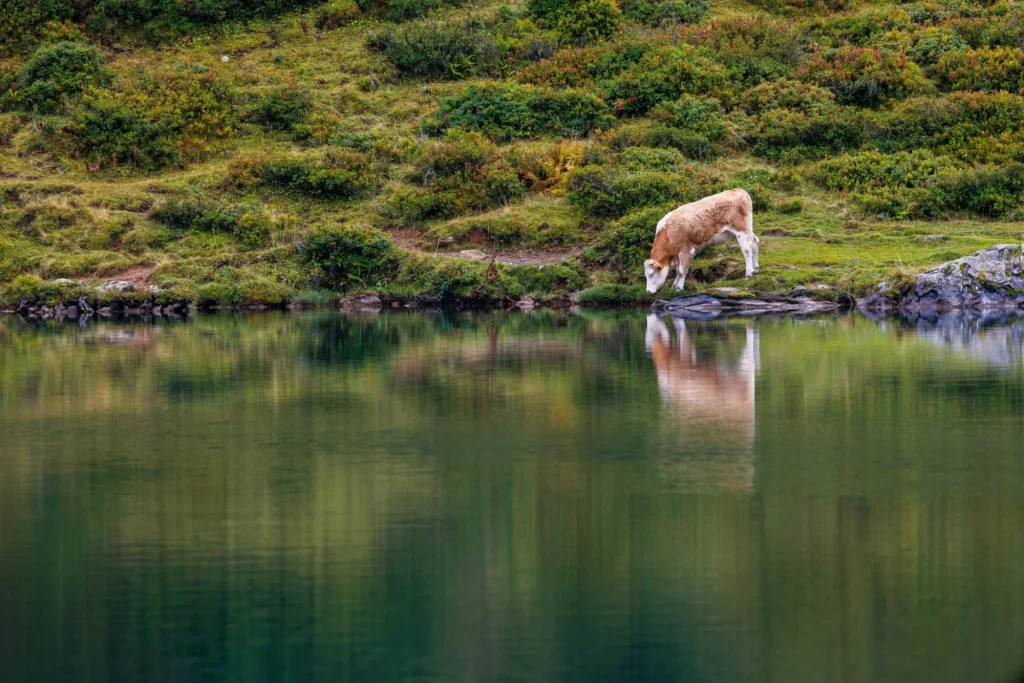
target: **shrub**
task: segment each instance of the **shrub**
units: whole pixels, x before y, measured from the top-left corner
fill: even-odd
[[[876,122],[871,132],[874,144],[884,151],[890,151],[927,148],[939,153],[953,155],[966,161],[983,160],[989,151],[989,141],[1007,134],[1016,135],[1024,125],[1024,97],[1007,93],[955,93],[940,97],[908,100],[887,113]]]
[[[601,262],[627,277],[631,275],[639,277],[643,270],[643,262],[649,258],[657,224],[667,212],[675,208],[676,204],[664,202],[659,205],[633,212],[613,224],[602,241],[597,245],[597,252]]]
[[[296,85],[293,80],[284,85],[273,89],[267,93],[260,96],[253,107],[251,116],[254,121],[263,127],[270,130],[292,130],[307,120],[313,109],[313,100],[309,91]]]
[[[621,4],[624,15],[636,21],[653,26],[657,26],[665,24],[691,24],[699,22],[707,13],[709,6],[708,0],[623,0]]]
[[[660,103],[675,100],[684,94],[701,95],[712,94],[718,97],[729,96],[731,92],[728,75],[724,67],[696,48],[685,44],[676,47],[668,47],[646,55],[634,65],[600,87],[606,101],[613,103],[614,109],[622,115],[643,116]]]
[[[783,79],[778,81],[762,83],[748,91],[743,97],[743,106],[749,114],[756,115],[774,109],[793,109],[811,115],[830,110],[835,106],[835,96],[829,90],[795,80]]]
[[[576,171],[570,176],[568,201],[594,217],[617,218],[637,209],[668,202],[685,203],[713,193],[720,184],[720,180],[708,172],[688,166],[678,173],[668,173],[652,171],[631,172],[620,168],[601,166],[589,166]]]
[[[341,290],[360,285],[376,285],[393,273],[397,265],[397,253],[388,237],[377,230],[346,226],[318,227],[309,233],[300,249],[300,259],[308,273],[310,282],[314,286]]]
[[[333,0],[319,8],[316,15],[315,22],[316,27],[321,30],[332,30],[344,26],[360,17],[361,13],[357,4],[352,0]]]
[[[94,163],[96,168],[128,164],[147,170],[156,170],[170,166],[178,166],[207,157],[231,131],[234,124],[230,90],[217,78],[215,72],[189,68],[160,77],[123,83],[116,89],[91,89],[65,129],[72,152]]]
[[[951,90],[975,90],[984,91],[1003,90],[1011,92],[1024,92],[1024,53],[1020,49],[1005,47],[989,48],[985,47],[980,49],[948,51],[939,58],[934,69],[942,86]]]
[[[520,83],[556,88],[578,88],[583,89],[594,86],[596,82],[610,79],[636,64],[654,47],[652,42],[645,40],[622,40],[597,46],[560,50],[548,59],[521,69],[516,76]]]
[[[873,150],[850,155],[845,155],[824,161],[816,165],[809,175],[810,179],[828,189],[842,191],[858,190],[863,191],[885,187],[894,188],[921,186],[941,172],[963,168],[963,164],[946,157],[937,157],[925,150],[917,150],[913,152],[901,152],[893,154],[884,154]]]
[[[597,97],[573,90],[558,91],[528,86],[502,85],[469,86],[461,94],[441,100],[437,114],[424,121],[423,128],[428,134],[439,135],[452,128],[481,132],[492,140],[503,141],[545,134],[569,138],[583,137],[596,130],[609,127],[613,122],[605,104]]]
[[[0,8],[0,55],[28,48],[37,42],[48,22],[56,22],[69,20],[74,16],[75,5],[68,0],[42,0],[16,1],[6,2]]]
[[[853,5],[853,0],[749,0],[752,5],[759,8],[775,12],[810,11],[838,11],[850,9]]]
[[[183,199],[173,199],[153,213],[153,218],[170,229],[177,231],[193,230],[215,234],[230,234],[248,246],[255,247],[265,244],[269,239],[271,232],[271,222],[261,207],[244,205],[230,204],[208,199],[201,195],[195,194]]]
[[[696,48],[701,48],[711,54],[728,69],[732,78],[749,86],[767,80],[775,80],[794,75],[796,66],[805,58],[808,48],[808,42],[805,32],[796,27],[792,23],[766,16],[760,16],[753,18],[733,17],[686,27],[679,31],[679,39]]]
[[[586,45],[611,38],[617,31],[622,18],[622,12],[613,0],[580,0],[558,14],[555,29],[563,43],[574,45]]]
[[[907,40],[907,52],[914,62],[923,67],[928,68],[934,66],[944,54],[948,52],[961,50],[967,47],[966,42],[959,35],[945,27],[926,27],[911,33]],[[934,70],[929,70],[930,74]]]
[[[494,21],[483,22],[476,19],[416,22],[408,25],[390,27],[369,37],[368,46],[388,57],[400,74],[406,77],[456,80],[474,75],[501,75],[530,62],[549,57],[554,53],[557,44],[553,36],[537,29],[529,22],[517,22],[504,16]]]
[[[677,151],[673,149],[662,149],[643,147],[631,147],[622,151],[615,161],[616,165],[628,171],[635,171],[650,170],[668,172],[673,172],[685,165],[685,158]]]
[[[81,43],[66,41],[51,45],[40,46],[23,67],[17,81],[15,90],[7,95],[13,105],[38,113],[53,114],[61,110],[67,102],[87,88],[101,84],[103,80],[103,57],[97,48]]]
[[[367,155],[342,149],[326,149],[318,159],[299,156],[277,156],[255,162],[255,167],[251,171],[243,166],[232,171],[233,180],[243,186],[247,182],[246,174],[250,174],[256,183],[322,199],[346,200],[364,197],[379,189],[381,170]]]
[[[876,9],[870,8],[859,12],[835,15],[829,15],[806,22],[800,27],[809,33],[817,43],[835,47],[844,46],[863,46],[875,44],[885,33],[909,29],[914,26],[911,15],[902,8],[892,9]]]
[[[878,48],[849,47],[845,46],[836,50],[818,53],[798,70],[798,75],[801,79],[832,91],[840,103],[868,106],[876,106],[884,101],[904,98],[931,90],[931,85],[919,67],[902,54]]]
[[[757,155],[769,159],[795,161],[803,159],[818,159],[826,155],[858,148],[864,139],[864,119],[857,111],[839,107],[832,107],[816,113],[807,114],[793,109],[774,109],[767,111],[756,119],[756,129],[751,133],[753,151]]]
[[[465,0],[356,0],[360,10],[365,13],[394,22],[403,22],[424,16],[432,11],[447,7],[457,7],[463,5]]]

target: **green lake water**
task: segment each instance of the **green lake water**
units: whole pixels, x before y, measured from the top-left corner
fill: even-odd
[[[638,313],[569,315],[544,311],[527,314],[341,316],[333,312],[199,316],[189,323],[28,325],[13,317],[0,318],[0,676],[5,682],[520,681],[660,681],[765,683],[1011,681],[1024,666],[1024,322],[875,322],[859,316],[794,320],[679,322]]]

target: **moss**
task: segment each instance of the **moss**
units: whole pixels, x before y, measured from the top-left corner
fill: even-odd
[[[656,298],[648,293],[643,285],[602,284],[597,286],[582,290],[579,294],[580,305],[588,307],[631,306],[636,306],[650,303]]]

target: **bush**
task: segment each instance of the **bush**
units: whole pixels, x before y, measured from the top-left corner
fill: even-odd
[[[624,115],[643,116],[660,103],[675,100],[684,94],[726,97],[732,95],[728,74],[723,66],[717,63],[702,51],[689,45],[684,44],[677,47],[668,47],[646,55],[635,64],[599,87],[606,101],[611,102],[617,112]]]
[[[591,216],[603,218],[617,218],[637,209],[672,202],[679,204],[686,203],[715,192],[721,181],[708,172],[688,166],[677,173],[649,171],[632,172],[620,168],[601,166],[590,166],[577,170],[570,176],[568,198],[569,203],[580,208]]]
[[[625,16],[642,23],[653,26],[658,26],[666,24],[691,24],[699,22],[707,13],[709,6],[708,0],[622,0],[621,6]]]
[[[464,4],[464,0],[356,0],[360,10],[367,14],[394,22],[403,22],[424,16],[432,11],[447,7],[457,7]]]
[[[271,232],[271,222],[261,207],[244,205],[228,204],[208,199],[198,193],[183,199],[172,199],[154,213],[153,218],[170,229],[178,231],[193,230],[215,234],[229,234],[248,246],[257,247],[265,244],[269,239]]]
[[[0,55],[28,48],[34,45],[43,33],[46,25],[50,22],[68,21],[74,17],[75,5],[68,0],[16,0],[4,3],[0,10]]]
[[[12,105],[42,114],[53,114],[62,110],[66,103],[89,87],[101,85],[103,78],[103,56],[96,47],[80,43],[67,41],[39,47],[22,69],[15,88],[4,97]]]
[[[364,154],[342,149],[326,149],[318,159],[298,156],[279,156],[256,161],[253,168],[242,166],[232,170],[232,181],[243,187],[246,183],[261,184],[321,199],[348,200],[367,196],[379,188],[382,169]]]
[[[767,111],[756,119],[756,127],[751,135],[753,151],[756,155],[767,159],[793,161],[805,159],[819,159],[828,154],[833,154],[860,147],[864,138],[864,118],[858,111],[840,107],[824,108],[820,112],[807,114],[793,109],[774,109]]]
[[[814,11],[840,11],[849,9],[854,5],[853,0],[749,0],[752,5],[759,8],[775,12]]]
[[[193,67],[162,76],[123,83],[116,89],[92,89],[86,93],[83,103],[74,111],[70,122],[64,130],[73,153],[92,162],[96,170],[104,166],[133,165],[144,170],[157,170],[171,166],[179,166],[208,157],[231,132],[235,121],[231,105],[232,93],[212,72]]]
[[[430,134],[439,135],[453,128],[480,132],[497,142],[546,134],[572,138],[583,137],[596,130],[609,127],[614,122],[604,103],[596,97],[572,90],[558,91],[528,86],[502,85],[469,86],[461,94],[441,100],[437,114],[424,121],[423,129]]]
[[[590,47],[560,50],[548,59],[521,69],[516,76],[520,83],[537,85],[554,88],[576,88],[585,89],[595,86],[598,81],[608,80],[636,64],[649,52],[653,49],[653,43],[645,40],[638,41],[629,39]]]
[[[756,115],[774,109],[793,109],[812,115],[821,113],[834,109],[835,95],[826,89],[789,79],[783,79],[778,81],[762,83],[748,91],[743,97],[743,106],[749,114]]]
[[[659,205],[634,212],[614,223],[604,238],[597,246],[597,252],[602,263],[625,276],[639,277],[643,270],[643,262],[649,258],[658,222],[678,204],[664,202]]]
[[[397,266],[397,253],[388,237],[379,231],[357,227],[340,226],[336,227],[320,227],[310,231],[300,249],[300,259],[308,273],[310,281],[313,286],[342,290],[361,285],[377,285],[390,276]]]
[[[886,187],[893,188],[920,187],[940,173],[962,169],[963,164],[947,157],[937,157],[925,150],[917,150],[913,152],[902,152],[886,155],[874,150],[850,155],[845,155],[824,161],[816,165],[809,175],[810,179],[829,190],[848,191],[855,190],[864,191]]]
[[[401,26],[392,26],[379,33],[370,34],[368,46],[388,57],[401,75],[411,78],[427,78],[443,80],[456,80],[475,75],[502,75],[530,62],[549,57],[555,52],[556,44],[554,37],[533,27],[529,22],[517,22],[501,17],[496,21],[484,22],[475,19],[452,21],[424,21]]]
[[[765,81],[791,77],[795,72],[796,66],[805,58],[809,46],[806,32],[789,22],[765,16],[751,18],[732,17],[682,28],[679,32],[681,40],[694,47],[703,49],[712,55],[727,68],[733,79],[749,86]]]
[[[315,21],[316,27],[321,30],[332,30],[344,26],[360,17],[361,13],[359,8],[353,0],[333,0],[317,10]]]
[[[574,45],[585,45],[608,39],[615,35],[622,19],[622,12],[613,0],[580,0],[558,14],[554,27],[563,43]]]
[[[942,86],[951,90],[968,90],[987,91],[1002,90],[1012,92],[1024,92],[1024,53],[1021,49],[1005,47],[989,48],[985,47],[981,49],[948,51],[938,59],[934,69]]]
[[[930,91],[932,86],[919,67],[902,54],[878,48],[873,49],[858,47],[845,47],[817,54],[799,69],[798,76],[803,80],[820,86],[833,92],[840,103],[867,106],[876,106],[885,101],[904,98]]]
[[[309,91],[296,85],[293,80],[284,85],[273,89],[269,92],[260,96],[253,107],[251,117],[256,123],[269,130],[293,130],[297,126],[305,123],[313,110],[313,100]]]

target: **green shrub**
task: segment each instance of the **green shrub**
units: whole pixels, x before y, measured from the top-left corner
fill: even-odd
[[[75,4],[68,0],[15,0],[4,3],[0,10],[0,55],[8,54],[13,51],[23,50],[34,45],[43,33],[47,23],[65,21],[72,19],[75,11]]]
[[[192,67],[169,74],[122,83],[115,89],[92,89],[87,92],[82,103],[73,113],[65,131],[72,153],[91,161],[97,169],[106,166],[133,165],[145,170],[157,170],[170,166],[178,166],[207,158],[231,132],[235,121],[231,105],[232,93],[217,77],[215,72]]]
[[[732,79],[749,87],[763,81],[792,77],[796,67],[805,57],[809,48],[806,32],[789,22],[763,15],[752,18],[742,17],[730,17],[685,27],[679,31],[680,39],[693,47],[703,49],[728,69]]]
[[[377,230],[346,226],[320,227],[310,231],[300,249],[300,259],[307,272],[312,286],[341,290],[360,285],[378,285],[392,274],[397,266],[397,253],[388,237]]]
[[[561,137],[583,137],[596,130],[609,127],[614,122],[604,103],[597,97],[573,90],[559,91],[528,86],[504,85],[473,86],[467,88],[459,95],[441,100],[437,114],[424,121],[423,129],[430,134],[439,135],[452,128],[480,132],[497,142],[546,134]]]
[[[317,158],[297,156],[278,156],[258,161],[250,171],[253,177],[251,182],[321,199],[348,200],[367,196],[379,188],[382,170],[366,155],[348,150],[328,148]],[[236,169],[232,174],[235,182],[242,187],[248,181],[240,176],[242,169]]]
[[[523,68],[517,74],[517,79],[520,83],[536,85],[553,88],[576,88],[585,89],[595,86],[598,81],[605,81],[621,73],[637,63],[655,47],[650,40],[621,39],[614,42],[592,47],[559,50],[551,57],[540,62]]]
[[[256,123],[269,130],[293,130],[297,126],[305,123],[313,110],[313,99],[311,94],[307,89],[298,87],[293,80],[284,85],[273,89],[267,93],[260,96],[253,107],[251,117]]]
[[[448,79],[455,80],[481,74],[498,73],[505,60],[492,33],[486,30],[478,21],[430,21],[390,27],[379,33],[371,34],[368,43],[370,48],[386,55],[403,76],[414,78]]]
[[[629,147],[621,152],[615,161],[615,165],[629,171],[639,171],[648,170],[668,172],[673,172],[684,166],[686,161],[683,155],[676,150],[644,147]]]
[[[360,10],[365,13],[394,22],[403,22],[425,16],[432,11],[448,7],[457,7],[464,4],[464,0],[356,0]]]
[[[833,107],[809,114],[791,109],[773,109],[765,112],[756,119],[756,126],[751,135],[752,149],[756,155],[768,159],[794,161],[805,159],[819,159],[826,155],[859,148],[864,138],[864,117],[856,110],[840,107]]]
[[[776,12],[811,11],[838,11],[850,9],[853,5],[853,0],[748,0],[753,6],[766,10]]]
[[[832,91],[840,103],[867,106],[876,106],[885,101],[900,99],[930,91],[932,86],[919,67],[904,55],[879,48],[845,47],[817,54],[799,69],[798,76],[803,80]]]
[[[812,115],[832,110],[835,104],[835,95],[826,89],[789,79],[782,79],[778,81],[763,83],[746,92],[743,97],[743,106],[749,114],[756,115],[774,109],[793,109]]]
[[[642,23],[653,26],[657,26],[665,24],[691,24],[696,23],[703,19],[709,8],[708,0],[622,0],[621,6],[625,16]]]
[[[714,192],[720,185],[720,180],[711,173],[691,167],[687,167],[676,173],[649,171],[631,172],[621,168],[601,166],[592,166],[582,168],[572,173],[569,180],[568,202],[592,216],[603,218],[617,218],[637,209],[672,202],[679,204],[690,202]]]
[[[614,0],[580,0],[558,14],[554,27],[563,43],[574,45],[585,45],[612,38],[618,30],[623,14]]]
[[[357,4],[352,0],[332,0],[319,8],[315,18],[315,26],[321,30],[332,30],[344,26],[360,17],[361,13]]]
[[[657,224],[668,212],[675,208],[678,204],[670,202],[662,202],[662,204],[631,213],[613,224],[597,247],[597,252],[602,263],[627,278],[631,276],[640,277],[643,271],[643,262],[650,257]]]
[[[965,90],[988,91],[1001,90],[1018,93],[1024,91],[1024,51],[1018,48],[1000,47],[984,47],[980,49],[948,51],[939,58],[934,69],[942,86],[951,90]]]
[[[847,191],[857,190],[862,191],[886,187],[891,188],[920,187],[941,173],[964,168],[963,164],[947,157],[937,157],[927,150],[916,150],[912,152],[900,152],[892,154],[885,154],[875,151],[869,151],[841,156],[821,162],[814,167],[808,177],[815,182],[830,190]]]
[[[830,14],[812,19],[802,24],[801,28],[809,33],[817,44],[833,47],[846,46],[862,46],[875,45],[883,35],[890,32],[910,29],[914,27],[913,19],[907,11],[901,8],[867,8],[856,13]]]
[[[53,45],[41,45],[22,68],[14,89],[4,97],[11,105],[43,114],[53,114],[62,110],[66,103],[87,88],[100,85],[103,80],[103,57],[99,50],[92,46],[75,42],[60,42]]]
[[[689,45],[684,44],[677,47],[668,47],[646,55],[635,64],[599,87],[606,101],[611,102],[615,110],[623,115],[638,116],[645,114],[662,102],[674,101],[684,94],[726,97],[731,95],[732,90],[726,69],[700,50]]]
[[[256,247],[263,245],[268,241],[271,233],[271,222],[262,207],[245,205],[229,204],[208,199],[197,193],[183,199],[172,199],[154,213],[153,218],[170,229],[177,231],[195,230],[201,232],[232,235],[247,246]]]

